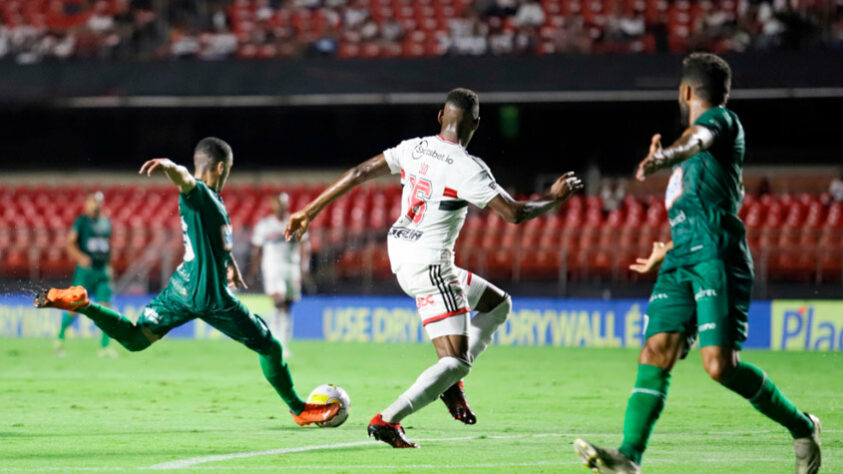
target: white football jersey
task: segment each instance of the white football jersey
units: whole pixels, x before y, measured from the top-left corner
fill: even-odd
[[[431,264],[453,261],[454,244],[466,218],[468,203],[483,209],[501,191],[491,172],[482,160],[468,154],[461,145],[437,135],[406,140],[383,153],[392,173],[400,174],[403,188],[401,214],[389,231],[388,238],[389,256],[393,272],[397,272],[402,263]]]
[[[251,241],[253,245],[262,247],[262,255],[261,268],[265,278],[270,275],[286,275],[290,276],[301,275],[301,255],[300,242],[293,240],[286,242],[284,232],[288,219],[281,220],[273,214],[266,217],[257,223],[254,229]],[[307,233],[302,237],[302,241],[307,240]]]

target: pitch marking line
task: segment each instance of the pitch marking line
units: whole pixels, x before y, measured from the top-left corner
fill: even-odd
[[[364,441],[307,446],[288,448],[282,448],[270,450],[204,456],[161,463],[149,467],[148,469],[160,470],[171,469],[182,469],[200,464],[269,455],[277,455],[324,450],[328,450],[380,444],[378,441],[368,440]],[[488,439],[544,438],[545,437],[564,436],[561,434],[545,433],[530,435],[503,435],[471,436],[444,438],[417,439],[422,442],[466,441]]]
[[[379,445],[379,442],[371,440],[353,442],[306,446],[236,453],[202,456],[179,460],[165,462],[153,465],[146,468],[153,470],[184,469],[202,464],[270,455],[280,455],[325,450],[329,450],[371,445]],[[569,437],[581,436],[585,437],[600,436],[605,436],[605,433],[539,433],[537,434],[502,435],[486,435],[440,438],[419,439],[416,441],[427,442],[467,441],[490,439],[497,440],[528,438]],[[713,433],[731,435],[759,434],[772,432],[768,430],[740,431],[706,431],[706,433]],[[692,433],[661,433],[661,435],[679,436],[686,435],[692,435]],[[824,430],[824,432],[835,432],[841,430]],[[476,467],[494,467],[490,464]],[[510,466],[505,463],[499,467]],[[461,467],[474,467],[465,465]]]

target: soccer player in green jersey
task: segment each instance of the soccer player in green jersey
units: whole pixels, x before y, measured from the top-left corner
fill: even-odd
[[[36,297],[35,306],[52,307],[85,314],[106,333],[130,351],[142,351],[173,329],[197,317],[259,354],[261,368],[266,378],[290,409],[296,423],[302,425],[330,420],[339,411],[339,404],[316,405],[306,404],[295,391],[289,369],[282,357],[282,346],[272,335],[265,322],[246,308],[232,293],[232,288],[245,287],[240,271],[232,254],[232,230],[227,210],[219,194],[228,178],[233,162],[233,154],[229,144],[213,137],[200,140],[194,151],[195,172],[192,176],[187,169],[165,158],[149,160],[140,169],[141,174],[164,173],[179,189],[179,207],[184,246],[183,263],[177,268],[168,285],[155,299],[146,306],[135,323],[112,309],[88,301],[87,292],[81,286],[43,291]]]
[[[672,368],[699,335],[703,366],[712,379],[745,398],[758,411],[785,427],[794,439],[797,474],[817,473],[821,464],[819,419],[796,408],[761,369],[740,359],[740,351],[747,334],[747,316],[753,279],[752,260],[746,241],[744,227],[738,216],[744,194],[742,171],[745,150],[744,131],[736,113],[725,107],[731,84],[731,69],[721,57],[707,53],[694,53],[683,60],[679,96],[680,113],[686,129],[677,141],[668,148],[661,148],[659,134],[653,135],[648,156],[639,164],[635,178],[642,180],[661,169],[673,169],[665,197],[673,241],[654,244],[652,254],[631,266],[634,271],[647,273],[661,266],[645,317],[644,344],[640,354],[637,377],[626,410],[622,443],[618,450],[601,448],[580,439],[575,440],[575,449],[588,468],[600,473],[637,473],[652,430],[665,404]]]
[[[104,204],[104,196],[102,192],[97,191],[88,194],[85,203],[85,212],[77,217],[68,236],[67,250],[69,254],[77,263],[73,276],[72,285],[81,285],[91,293],[99,304],[109,306],[112,295],[112,287],[110,261],[110,242],[112,230],[111,222],[102,212]],[[62,357],[66,355],[64,345],[66,329],[74,322],[76,313],[66,312],[62,315],[61,325],[55,345],[56,356]],[[103,331],[101,338],[101,346],[98,353],[100,357],[117,357],[117,352],[109,346],[110,337]]]

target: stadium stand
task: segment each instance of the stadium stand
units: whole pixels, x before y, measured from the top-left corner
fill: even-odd
[[[23,64],[53,59],[82,58],[119,59],[193,58],[203,59],[300,57],[305,55],[351,57],[410,57],[446,55],[675,52],[703,49],[718,52],[825,47],[840,47],[843,42],[843,6],[830,0],[749,1],[745,0],[298,0],[175,0],[167,2],[139,0],[0,0],[0,58],[11,58]]]
[[[615,210],[606,211],[600,196],[576,196],[555,213],[518,226],[506,224],[496,214],[472,211],[457,243],[456,261],[492,278],[519,280],[559,278],[623,281],[640,278],[625,269],[635,257],[648,255],[652,241],[669,239],[666,210],[660,195],[635,196],[627,195]],[[744,219],[759,276],[777,281],[843,281],[843,202],[835,201],[828,194],[748,195],[739,215]],[[69,186],[23,185],[0,190],[0,277],[37,279],[69,278],[74,266],[65,251],[66,234],[74,218],[82,212],[84,197],[90,186]],[[337,278],[391,278],[384,240],[385,232],[400,211],[400,187],[375,185],[356,189],[346,198],[334,204],[317,218],[310,231],[319,271],[333,272]],[[112,218],[114,229],[112,246],[115,271],[120,274],[138,259],[151,258],[154,263],[148,270],[172,271],[182,254],[176,195],[167,187],[133,185],[105,187],[106,214]],[[278,186],[274,185],[236,185],[222,192],[240,243],[247,242],[251,227],[270,211],[267,196],[282,191],[290,192],[292,209],[299,209],[322,189],[321,185]],[[57,212],[55,202],[63,203]]]

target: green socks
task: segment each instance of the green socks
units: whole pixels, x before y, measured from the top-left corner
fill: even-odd
[[[95,303],[90,303],[89,305],[79,309],[78,312],[87,315],[104,333],[103,338],[111,337],[115,339],[129,351],[139,351],[148,347],[152,344],[141,329],[124,316],[113,310]]]
[[[267,352],[260,354],[260,362],[263,373],[266,378],[293,413],[299,414],[304,410],[305,402],[297,393],[293,385],[292,377],[288,366],[284,361],[282,357],[282,349],[280,343],[273,338],[273,343]]]
[[[65,312],[62,316],[61,326],[58,335],[58,339],[63,341],[65,338],[65,334],[68,327],[72,325],[74,317],[71,313]],[[107,334],[103,330],[100,343],[101,348],[105,348],[109,346],[110,339]]]
[[[787,428],[793,437],[797,438],[810,436],[813,430],[813,422],[802,412],[797,409],[779,390],[772,381],[768,379],[765,373],[754,365],[744,362],[740,362],[728,379],[721,384],[745,398],[761,413]]]
[[[670,371],[651,365],[639,364],[635,386],[629,399],[626,411],[623,430],[623,441],[619,449],[623,454],[639,465],[654,426],[664,407],[670,380]]]
[[[58,340],[65,340],[65,333],[67,328],[73,323],[74,317],[71,313],[65,311],[62,315],[60,330],[58,334]]]

